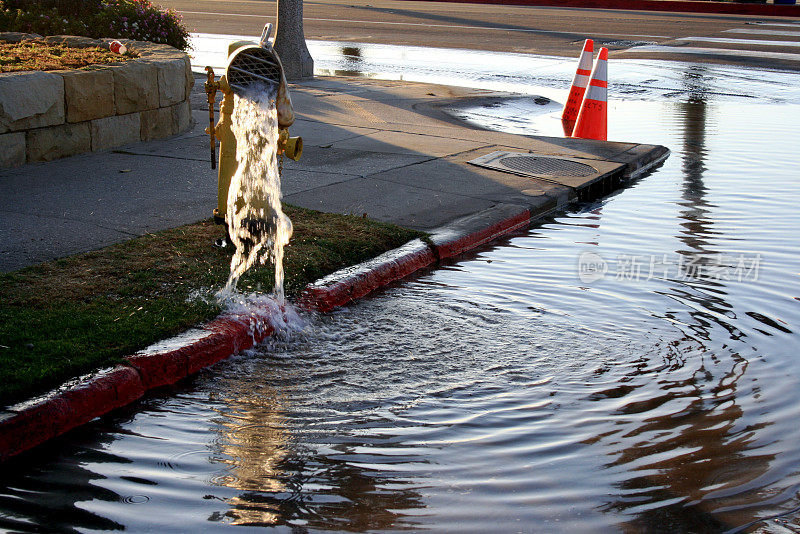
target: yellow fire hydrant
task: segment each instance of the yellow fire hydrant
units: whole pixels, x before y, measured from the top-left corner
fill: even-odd
[[[238,165],[236,157],[236,139],[231,127],[235,102],[234,95],[237,91],[243,91],[248,84],[260,81],[264,81],[278,84],[276,99],[279,133],[277,150],[279,157],[285,156],[296,161],[301,157],[303,145],[301,137],[290,137],[288,129],[294,122],[294,113],[285,78],[280,60],[267,40],[272,25],[266,25],[260,44],[244,41],[233,42],[228,49],[229,62],[225,73],[216,82],[213,69],[206,66],[207,78],[205,89],[208,97],[209,115],[209,126],[205,131],[210,135],[211,163],[214,169],[216,162],[215,140],[220,141],[220,149],[218,171],[218,203],[213,212],[215,221],[220,224],[226,224],[228,192],[232,178],[236,173]],[[218,123],[214,126],[214,105],[217,90],[222,92],[223,96],[220,107],[220,118]]]

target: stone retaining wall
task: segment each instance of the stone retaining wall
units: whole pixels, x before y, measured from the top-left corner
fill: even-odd
[[[187,131],[193,126],[189,98],[194,81],[188,55],[168,45],[137,41],[120,40],[139,57],[112,64],[71,70],[0,73],[0,167],[18,166],[30,162],[51,160],[91,151],[103,150],[137,142],[166,137]],[[107,47],[110,39],[98,40],[80,37],[62,36],[42,37],[16,33],[0,33],[0,40],[15,42],[31,39],[77,47]]]

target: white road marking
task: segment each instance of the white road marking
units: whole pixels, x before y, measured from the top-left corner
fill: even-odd
[[[351,23],[402,26],[413,26],[434,27],[458,29],[472,29],[516,32],[546,34],[551,33],[559,33],[548,30],[541,30],[522,28],[509,28],[478,26],[401,22],[370,21],[304,17],[305,21],[337,22],[345,24],[353,24]],[[253,17],[263,19],[267,18],[263,15],[209,12],[185,11],[177,11],[181,14],[188,14],[218,16],[241,17]],[[657,38],[668,39],[672,39],[672,36],[654,35],[618,34],[600,33],[593,36],[614,37]]]
[[[729,38],[697,37],[685,37],[676,39],[678,41],[686,41],[711,43],[758,46],[775,46],[796,47],[800,47],[800,41],[782,41],[760,40],[739,39]]]
[[[787,36],[791,36],[795,37],[800,36],[800,31],[793,31],[771,30],[765,30],[745,28],[732,28],[734,29],[723,30],[727,33],[738,33],[751,34],[766,35]]]
[[[768,26],[789,27],[800,28],[800,23],[783,23],[763,22],[759,22],[755,23],[746,23],[759,26]]]
[[[720,56],[743,57],[748,57],[764,59],[776,59],[794,61],[800,61],[800,54],[775,52],[744,50],[723,49],[692,47],[680,47],[657,45],[648,45],[630,48],[625,52],[646,52],[697,55]]]

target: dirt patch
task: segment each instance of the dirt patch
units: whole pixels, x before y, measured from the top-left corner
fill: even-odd
[[[62,45],[57,45],[40,42],[28,42],[18,43],[0,43],[0,72],[41,71],[68,69],[79,69],[99,65],[104,65],[126,60],[133,57],[127,54],[121,55],[99,47],[93,48],[74,48]]]

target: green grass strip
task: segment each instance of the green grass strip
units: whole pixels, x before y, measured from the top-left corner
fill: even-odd
[[[191,297],[197,293],[211,295],[223,286],[227,279],[232,251],[211,246],[214,240],[223,235],[223,228],[206,221],[144,236],[99,250],[53,261],[0,276],[0,405],[8,404],[48,390],[75,376],[117,363],[125,356],[213,317],[221,311],[213,300]],[[423,235],[418,232],[358,217],[323,213],[287,205],[285,209],[294,224],[294,236],[285,251],[285,288],[289,296],[295,296],[309,283],[341,268],[362,262]],[[264,266],[247,273],[239,282],[239,290],[270,292],[274,284],[273,266]]]

